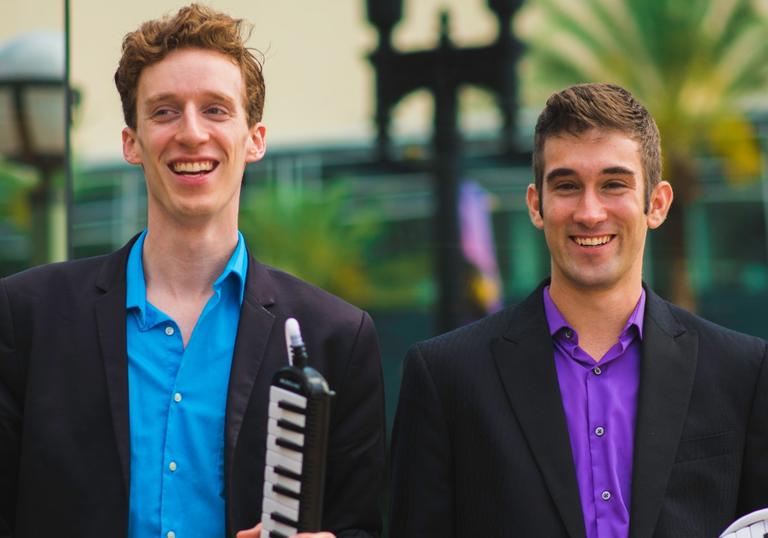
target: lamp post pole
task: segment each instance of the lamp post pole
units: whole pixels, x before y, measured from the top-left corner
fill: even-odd
[[[70,1],[64,0],[64,83],[64,94],[65,100],[64,113],[64,165],[65,183],[64,192],[65,214],[65,250],[67,259],[73,259],[74,255],[73,242],[73,220],[74,186],[72,159],[72,115],[73,107],[77,102],[79,96],[73,89],[71,85],[71,59],[70,38],[71,34]]]
[[[31,265],[40,265],[53,260],[52,247],[55,242],[51,239],[55,221],[52,217],[52,208],[54,201],[52,194],[52,181],[56,167],[38,166],[39,182],[28,195],[32,223],[31,230],[31,252],[30,261]]]
[[[434,101],[434,121],[433,142],[434,154],[433,169],[437,204],[433,225],[433,233],[436,242],[435,267],[439,288],[436,323],[438,332],[443,332],[457,327],[461,322],[464,289],[462,285],[463,255],[460,246],[460,230],[458,216],[458,182],[463,173],[462,164],[462,147],[458,125],[458,84],[454,54],[455,50],[449,36],[449,15],[443,11],[440,17],[440,39],[435,58],[435,78],[433,87]]]
[[[448,13],[441,13],[439,43],[435,49],[403,52],[395,49],[391,41],[392,31],[402,16],[402,0],[366,0],[368,19],[377,29],[379,36],[378,48],[369,56],[376,73],[376,96],[377,154],[382,162],[392,162],[393,156],[389,132],[391,111],[406,95],[423,88],[432,94],[435,104],[432,165],[436,204],[433,221],[434,259],[438,288],[436,330],[441,332],[456,328],[462,321],[461,305],[463,301],[462,276],[463,269],[458,214],[458,185],[462,172],[462,144],[458,126],[458,92],[461,85],[474,85],[489,91],[494,95],[504,121],[502,131],[502,155],[517,155],[514,140],[517,103],[517,81],[515,68],[522,47],[509,31],[512,16],[523,0],[487,0],[488,5],[497,17],[499,28],[496,40],[487,46],[458,48],[450,40],[449,19]]]

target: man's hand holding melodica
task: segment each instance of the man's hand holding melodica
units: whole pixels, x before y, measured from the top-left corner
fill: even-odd
[[[260,523],[251,529],[241,531],[237,533],[236,538],[262,538],[261,530],[262,526]],[[334,534],[327,532],[320,532],[318,533],[300,533],[293,536],[290,538],[335,538]]]

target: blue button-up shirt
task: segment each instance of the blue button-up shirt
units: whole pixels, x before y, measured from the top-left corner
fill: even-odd
[[[243,238],[238,233],[238,243],[226,267],[213,286],[213,293],[201,313],[187,346],[183,346],[182,335],[175,321],[147,301],[142,256],[146,229],[133,246],[127,262],[127,333],[131,460],[130,465],[129,538],[166,538],[219,537],[225,535],[224,467],[225,411],[229,375],[244,291],[248,260]]]

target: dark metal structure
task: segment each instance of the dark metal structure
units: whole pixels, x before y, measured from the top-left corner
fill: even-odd
[[[517,105],[517,83],[516,66],[522,47],[510,32],[511,18],[523,0],[486,0],[498,21],[498,35],[490,45],[460,49],[451,42],[448,13],[440,14],[440,35],[438,44],[434,49],[402,52],[394,49],[391,38],[393,30],[402,17],[402,0],[366,0],[368,20],[377,28],[379,36],[378,48],[369,56],[376,73],[376,113],[378,158],[384,162],[391,162],[393,158],[389,132],[391,112],[398,102],[414,91],[425,89],[434,97],[433,167],[437,205],[434,220],[435,266],[439,289],[437,309],[437,330],[441,332],[455,328],[462,323],[461,305],[463,301],[462,276],[463,265],[459,239],[458,205],[458,185],[462,172],[462,145],[458,125],[458,91],[462,85],[476,86],[493,93],[503,118],[502,139],[502,154],[512,157],[517,154],[514,141]]]

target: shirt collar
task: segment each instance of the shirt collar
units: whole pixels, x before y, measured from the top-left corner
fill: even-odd
[[[545,313],[550,332],[550,335],[554,336],[563,329],[574,330],[568,323],[562,315],[552,299],[549,292],[549,286],[545,286],[543,296]],[[627,334],[632,326],[637,328],[638,337],[642,340],[643,336],[644,308],[645,307],[646,295],[645,289],[643,288],[639,299],[632,313],[628,319],[621,333],[621,337]]]
[[[238,242],[227,264],[222,273],[213,284],[214,290],[218,290],[228,278],[232,278],[236,279],[237,285],[239,304],[242,304],[244,297],[248,264],[248,257],[242,234],[238,230]]]
[[[139,317],[142,324],[145,322],[146,306],[146,285],[143,270],[143,263],[142,259],[143,245],[147,232],[146,228],[140,235],[132,247],[129,254],[126,267],[126,308],[130,309],[134,308],[138,310]]]
[[[144,324],[146,312],[146,284],[144,275],[142,255],[144,242],[147,232],[146,228],[140,235],[132,247],[128,259],[126,267],[126,309],[137,308],[140,319]],[[213,284],[214,291],[218,292],[225,281],[233,278],[237,284],[239,303],[242,304],[244,296],[248,263],[248,258],[242,234],[238,230],[238,242],[228,262],[223,271]]]

